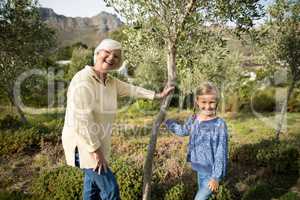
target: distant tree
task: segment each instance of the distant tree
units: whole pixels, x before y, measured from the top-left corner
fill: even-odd
[[[61,47],[56,50],[52,56],[52,59],[57,61],[58,60],[70,60],[72,56],[73,51],[75,48],[79,48],[88,49],[88,46],[85,44],[81,42],[78,42],[74,44],[73,45]]]
[[[120,41],[122,41],[127,40],[127,36],[124,32],[124,30],[128,27],[124,25],[115,30],[108,33],[108,37],[115,40]]]
[[[34,67],[38,67],[39,61],[51,48],[55,43],[54,31],[46,26],[42,21],[39,15],[37,1],[29,0],[5,0],[0,2],[0,79],[0,87],[2,87],[11,103],[16,107],[22,121],[26,124],[27,120],[20,106],[15,102],[13,90],[15,82],[18,76],[25,71]]]
[[[72,78],[76,73],[87,65],[91,65],[93,63],[91,63],[93,55],[93,51],[92,50],[79,47],[74,49],[72,54],[70,66],[69,65],[68,71],[66,75],[67,80],[71,80]]]
[[[296,85],[300,80],[300,2],[295,0],[296,1],[281,0],[277,0],[268,8],[269,18],[264,26],[261,31],[263,49],[267,59],[267,63],[269,67],[282,68],[282,67],[288,70],[288,79],[289,85],[288,89],[287,96],[284,101],[281,108],[280,118],[277,125],[276,132],[276,137],[278,141],[282,128],[283,122],[287,107],[288,102],[294,89]]]

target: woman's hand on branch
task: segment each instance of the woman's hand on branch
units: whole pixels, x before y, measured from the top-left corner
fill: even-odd
[[[174,86],[166,86],[162,92],[158,93],[155,94],[155,98],[158,99],[162,99],[168,96],[175,88]]]

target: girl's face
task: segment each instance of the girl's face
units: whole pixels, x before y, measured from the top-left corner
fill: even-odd
[[[200,110],[200,113],[206,116],[211,117],[215,115],[217,107],[217,95],[215,94],[204,94],[206,95],[201,95],[197,96],[197,100],[196,102]]]

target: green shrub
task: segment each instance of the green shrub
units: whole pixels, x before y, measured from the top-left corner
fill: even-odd
[[[39,177],[34,180],[31,189],[33,196],[38,197],[45,200],[59,199],[68,200],[81,200],[82,198],[83,178],[83,174],[81,170],[73,167],[64,166],[58,168],[45,171],[41,173]]]
[[[166,192],[164,200],[178,200],[187,199],[188,195],[189,196],[191,195],[187,194],[191,192],[191,189],[188,189],[183,182],[180,182],[172,187]],[[229,189],[223,184],[222,183],[219,187],[218,192],[213,194],[209,199],[210,200],[232,200],[231,193]],[[192,195],[195,196],[196,194],[196,193]]]
[[[74,48],[74,50],[72,52],[71,62],[69,66],[68,71],[66,75],[67,80],[71,80],[74,75],[83,68],[84,68],[85,65],[91,64],[90,61],[91,61],[93,56],[93,52],[89,49],[83,48],[79,46],[80,47]]]
[[[157,111],[159,108],[159,103],[155,101],[143,100],[137,100],[136,102],[129,106],[127,110],[126,109],[127,114],[134,116],[142,116],[146,114],[151,114],[154,112],[152,111]]]
[[[219,188],[217,192],[218,193],[213,194],[211,198],[209,199],[212,200],[232,200],[231,193],[229,189],[223,184],[220,184]]]
[[[269,185],[262,183],[260,183],[252,187],[243,195],[242,200],[265,200],[273,198],[272,197],[272,193],[271,188]]]
[[[185,188],[183,183],[181,182],[172,187],[167,191],[164,199],[167,200],[180,200],[184,199]]]
[[[115,135],[122,136],[126,138],[127,137],[132,137],[130,136],[139,137],[149,135],[152,129],[152,127],[148,126],[139,126],[135,125],[129,126],[129,125],[125,127],[127,128],[123,128],[121,127],[115,130],[114,133]]]
[[[275,89],[267,89],[269,90],[264,90],[257,93],[256,94],[252,99],[252,103],[251,101],[254,110],[258,112],[272,112],[274,111],[276,106],[275,97]]]
[[[286,144],[276,144],[267,148],[263,149],[259,149],[256,156],[257,163],[262,166],[268,167],[272,169],[274,173],[285,173],[294,172],[298,170],[298,165],[299,153],[296,147],[291,146]]]
[[[20,129],[17,131],[9,131],[1,132],[0,135],[0,155],[10,155],[14,153],[21,152],[21,151],[39,146],[40,139],[42,135],[40,130],[39,130],[35,128],[29,128],[27,129]]]
[[[288,103],[288,107],[287,108],[288,112],[300,112],[300,93],[299,89],[298,91],[295,90],[291,96]]]
[[[20,121],[18,117],[10,115],[6,115],[3,119],[0,120],[0,130],[13,129],[17,129],[21,127],[22,126],[22,122]]]
[[[111,164],[112,171],[113,171],[117,179],[120,189],[120,195],[122,200],[138,200],[142,199],[142,184],[143,186],[142,179],[142,169],[138,167],[133,163],[131,163],[124,161],[120,159],[115,159]]]
[[[273,172],[278,173],[285,173],[294,172],[299,169],[299,153],[297,148],[293,146],[283,143],[278,143],[272,140],[264,140],[259,143],[255,144],[249,144],[245,145],[235,148],[231,148],[230,157],[232,162],[238,162],[242,164],[248,165],[252,165],[260,167],[266,167],[271,168]]]
[[[246,144],[242,146],[240,146],[230,145],[229,154],[230,157],[230,161],[237,162],[241,164],[255,164],[256,162],[256,156],[258,149],[259,148],[256,148],[254,144]]]
[[[55,120],[48,121],[44,123],[46,127],[52,131],[54,131],[61,132],[63,127],[64,122],[63,119],[53,119]]]
[[[293,192],[289,192],[285,194],[278,199],[281,200],[300,200],[300,197],[297,195],[298,194]]]
[[[18,191],[9,192],[7,191],[1,191],[0,194],[0,199],[3,200],[27,200],[31,199],[30,196]]]

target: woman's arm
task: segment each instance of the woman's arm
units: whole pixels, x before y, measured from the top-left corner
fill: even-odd
[[[135,86],[117,79],[116,78],[117,90],[119,95],[122,96],[129,96],[137,98],[144,98],[153,100],[154,99],[161,99],[169,95],[174,89],[174,87],[166,87],[162,92],[158,93],[155,92],[150,90],[145,89],[141,87]]]
[[[162,99],[169,95],[175,88],[174,86],[166,86],[163,91],[159,93],[155,93],[155,99]]]

